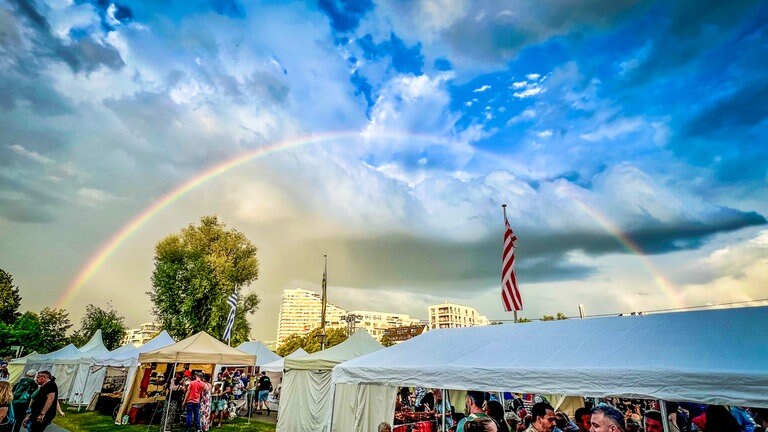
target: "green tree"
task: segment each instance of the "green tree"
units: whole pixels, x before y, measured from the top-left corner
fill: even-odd
[[[105,309],[90,304],[86,306],[86,313],[82,319],[80,328],[71,339],[75,345],[80,346],[85,343],[100,329],[102,333],[102,337],[105,347],[111,351],[119,347],[126,333],[126,327],[124,323],[124,317],[117,312],[109,303]]]
[[[41,353],[52,352],[66,346],[69,340],[67,333],[73,325],[69,318],[69,314],[65,309],[49,308],[45,307],[40,313],[39,318],[40,332],[43,337],[35,349]]]
[[[563,312],[558,312],[555,318],[557,320],[565,320],[569,318],[562,313]]]
[[[156,245],[151,289],[148,293],[153,303],[153,313],[159,323],[173,338],[181,339],[203,330],[216,337],[222,337],[230,308],[226,299],[233,293],[238,293],[239,299],[231,341],[234,346],[250,339],[250,325],[245,317],[256,311],[260,300],[255,293],[242,294],[243,287],[258,279],[257,248],[241,233],[233,229],[227,230],[225,225],[215,216],[202,217],[199,225],[190,224],[179,233],[167,236]]]
[[[379,342],[385,347],[389,347],[395,345],[395,342],[390,339],[387,335],[383,335],[380,341]]]
[[[19,291],[19,287],[13,284],[13,276],[9,273],[1,269],[0,270],[0,323],[4,323],[11,326],[22,314],[18,311],[21,301],[21,297]]]
[[[320,328],[317,328],[304,335],[294,334],[290,335],[280,344],[275,352],[280,356],[284,357],[300,348],[304,349],[307,353],[312,353],[320,351],[321,346],[317,337],[320,333]],[[325,349],[329,348],[339,344],[347,339],[346,329],[342,328],[326,328],[326,334]]]
[[[543,315],[541,321],[553,321],[555,320],[555,316],[551,315]]]
[[[33,351],[43,352],[40,347],[45,336],[40,332],[40,324],[38,315],[32,312],[24,312],[11,326],[0,322],[0,357],[10,356],[12,353],[10,347],[16,345],[25,347],[23,353],[29,353]]]
[[[530,323],[531,321],[532,320],[522,317],[517,320],[517,323]]]

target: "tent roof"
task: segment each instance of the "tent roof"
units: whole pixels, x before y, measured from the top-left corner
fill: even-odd
[[[582,395],[591,397],[618,396],[657,398],[673,401],[691,401],[704,403],[768,407],[768,370],[765,366],[768,362],[768,306],[634,316],[584,319],[439,330],[434,330],[392,347],[341,364],[333,369],[333,380],[338,383],[373,383],[487,391],[504,390],[546,394]]]
[[[253,341],[251,342],[244,342],[235,348],[247,353],[257,355],[257,360],[255,366],[260,366],[283,358],[276,354],[259,341]]]
[[[11,364],[22,364],[20,365],[26,364],[28,360],[39,354],[35,351],[32,352],[22,357],[13,359],[8,363]]]
[[[139,361],[143,363],[155,362],[160,363],[175,363],[230,364],[251,365],[256,363],[256,356],[228,346],[205,332],[200,332],[174,344],[159,349],[139,354]]]
[[[27,361],[27,363],[34,363],[41,362],[47,360],[76,360],[82,357],[82,352],[71,343],[66,346],[58,350],[45,354],[41,354],[30,357]]]
[[[313,370],[330,370],[336,365],[345,361],[382,349],[384,347],[372,337],[364,329],[360,329],[345,341],[333,347],[301,357],[287,357],[284,362],[285,369]]]
[[[175,342],[165,330],[148,342],[138,347],[130,343],[120,347],[115,350],[105,354],[93,358],[95,364],[100,365],[129,367],[134,361],[138,361],[139,353],[147,352],[162,348],[171,345]]]
[[[294,358],[307,356],[308,354],[304,349],[298,348],[293,352],[285,357],[263,365],[259,368],[263,371],[270,372],[282,372],[284,367],[284,362],[285,358]]]
[[[91,357],[100,355],[108,353],[109,351],[105,346],[103,342],[102,333],[101,329],[98,329],[87,343],[81,347],[79,349],[83,357]]]

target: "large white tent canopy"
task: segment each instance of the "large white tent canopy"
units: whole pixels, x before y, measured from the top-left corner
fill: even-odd
[[[113,351],[90,357],[81,358],[78,369],[69,399],[69,404],[89,404],[94,394],[100,392],[106,375],[107,367],[127,368],[126,388],[130,388],[134,379],[138,364],[138,358],[141,353],[158,349],[176,343],[165,330],[151,340],[139,347],[129,343],[118,348]]]
[[[255,355],[249,354],[227,345],[203,331],[189,337],[172,345],[139,354],[139,363],[192,363],[215,364],[250,365],[256,363],[257,359]]]
[[[618,317],[583,319],[439,330],[431,331],[395,346],[342,363],[333,369],[334,383],[361,383],[491,391],[508,390],[542,394],[580,395],[593,397],[620,396],[759,407],[768,406],[768,307],[755,307]]]
[[[358,330],[355,334],[340,344],[325,350],[301,357],[287,356],[284,360],[284,372],[280,402],[280,414],[277,425],[277,432],[314,432],[330,430],[331,412],[333,408],[334,394],[331,383],[331,369],[336,365],[347,360],[384,348],[364,330]],[[362,414],[353,407],[339,411],[338,417],[344,426],[339,431],[352,430],[347,426],[355,423],[356,419],[368,420],[367,412]],[[348,391],[356,391],[357,386],[348,386],[354,389],[340,389],[336,391],[344,394]],[[391,398],[394,405],[394,391]]]
[[[244,352],[251,354],[256,355],[256,362],[255,366],[261,366],[281,359],[283,358],[273,352],[260,341],[253,341],[249,342],[245,342],[237,346],[236,348]]]

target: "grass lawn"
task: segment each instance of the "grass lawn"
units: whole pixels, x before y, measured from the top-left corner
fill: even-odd
[[[96,432],[107,431],[130,432],[159,432],[159,425],[129,425],[121,426],[115,425],[112,418],[92,411],[79,413],[75,411],[66,410],[66,417],[57,416],[54,420],[55,424],[72,432]],[[247,418],[238,418],[230,422],[225,422],[223,426],[210,429],[214,432],[250,431],[261,432],[273,432],[277,429],[274,424],[260,422],[253,419],[249,425]],[[180,428],[174,427],[173,431],[180,431]]]

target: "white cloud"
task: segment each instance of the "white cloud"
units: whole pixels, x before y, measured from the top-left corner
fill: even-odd
[[[537,81],[541,76],[540,74],[536,73],[533,73],[526,75],[526,78],[531,81]]]
[[[514,92],[513,95],[514,97],[522,99],[531,97],[537,95],[543,91],[543,88],[537,85],[533,85],[520,92]]]
[[[551,130],[545,130],[543,131],[537,132],[536,135],[541,138],[547,138],[552,136],[553,135],[553,131]]]
[[[473,90],[474,93],[484,92],[492,88],[491,87],[491,86],[487,84]]]
[[[513,82],[512,87],[514,89],[520,89],[524,88],[528,85],[527,81],[521,81],[517,82]]]
[[[631,133],[638,130],[645,124],[643,120],[639,118],[622,118],[610,123],[599,125],[595,131],[579,135],[585,140],[594,142],[609,139],[613,139],[620,136]]]
[[[9,146],[13,151],[18,154],[41,164],[48,165],[54,164],[56,162],[51,159],[40,154],[34,151],[30,151],[21,146],[17,144]]]
[[[100,189],[92,188],[82,188],[77,191],[78,200],[80,204],[90,207],[98,207],[105,203],[118,199],[117,197],[110,193]]]

